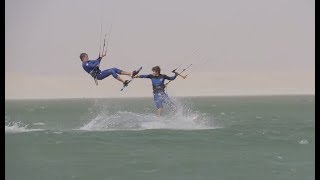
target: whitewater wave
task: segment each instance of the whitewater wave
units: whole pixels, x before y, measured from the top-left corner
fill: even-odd
[[[93,106],[88,108],[88,111],[80,117],[81,124],[77,124],[76,126],[66,127],[48,127],[44,122],[38,121],[26,125],[23,123],[15,121],[11,121],[9,117],[6,116],[5,131],[7,133],[13,133],[37,131],[55,131],[52,133],[58,134],[63,132],[83,130],[88,131],[101,131],[124,130],[136,130],[159,129],[189,130],[195,130],[212,129],[221,128],[215,125],[212,116],[208,116],[204,113],[194,110],[191,103],[184,103],[176,102],[178,108],[175,114],[173,113],[170,108],[164,109],[165,115],[164,117],[157,117],[153,109],[148,107],[139,108],[143,110],[136,112],[132,109],[128,110],[126,106],[114,106],[109,104],[104,101],[99,102],[97,101]]]
[[[215,126],[212,124],[213,120],[208,118],[204,113],[188,111],[178,110],[177,114],[162,117],[158,117],[153,113],[144,113],[144,114],[127,111],[118,111],[115,113],[110,114],[108,111],[102,111],[98,113],[96,117],[92,119],[81,127],[78,130],[95,131],[122,130],[136,130],[159,129],[164,129],[187,130],[215,129],[220,127]]]
[[[41,122],[37,122],[39,123],[33,123],[33,125],[35,125],[44,126],[45,124]]]
[[[5,133],[19,133],[24,132],[39,131],[43,131],[43,129],[30,129],[26,126],[28,125],[24,125],[20,122],[12,122],[6,125],[5,126]]]

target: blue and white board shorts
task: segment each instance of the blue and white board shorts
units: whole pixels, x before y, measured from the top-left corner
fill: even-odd
[[[154,100],[155,104],[158,109],[161,108],[163,108],[163,103],[164,103],[170,106],[170,107],[174,107],[174,103],[173,102],[168,96],[165,92],[159,92],[161,93],[156,93],[152,94],[154,95]]]

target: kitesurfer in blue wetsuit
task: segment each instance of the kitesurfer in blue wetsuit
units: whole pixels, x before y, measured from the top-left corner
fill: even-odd
[[[125,85],[128,84],[129,81],[128,80],[124,80],[118,75],[127,75],[132,77],[136,75],[137,73],[138,72],[134,71],[132,73],[124,71],[120,69],[116,68],[112,68],[101,71],[99,68],[99,63],[100,65],[101,59],[107,54],[102,54],[102,56],[95,60],[89,60],[88,55],[85,53],[81,53],[80,56],[80,58],[82,62],[82,66],[84,70],[88,73],[96,80],[101,80],[111,75],[116,79],[120,81]]]
[[[176,111],[176,107],[172,100],[171,100],[165,92],[165,85],[164,83],[165,79],[170,80],[174,80],[177,76],[178,75],[175,71],[175,76],[170,77],[166,75],[160,73],[161,70],[159,66],[156,66],[152,68],[153,74],[143,75],[135,75],[134,78],[147,78],[151,79],[153,88],[153,91],[154,101],[157,108],[157,115],[160,116],[162,115],[163,109],[163,103],[167,104],[174,110],[172,111]]]

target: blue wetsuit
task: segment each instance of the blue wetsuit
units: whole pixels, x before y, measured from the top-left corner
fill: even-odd
[[[107,69],[103,71],[100,70],[98,66],[100,64],[101,58],[99,58],[95,60],[89,60],[82,63],[82,65],[83,69],[95,78],[98,78],[96,79],[101,80],[111,75],[115,78],[117,78],[119,73],[120,75],[122,71],[122,70],[115,68]]]
[[[147,78],[151,79],[153,88],[153,93],[155,104],[158,109],[163,107],[163,103],[165,103],[171,106],[174,106],[174,104],[165,92],[165,85],[164,83],[165,79],[169,80],[173,80],[177,77],[177,73],[175,76],[169,77],[170,76],[160,74],[159,76],[155,76],[151,74],[147,75],[139,75],[139,78]]]

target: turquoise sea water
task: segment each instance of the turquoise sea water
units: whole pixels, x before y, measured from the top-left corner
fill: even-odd
[[[267,179],[310,180],[315,178],[315,97],[311,96],[264,96],[220,97],[196,97],[174,98],[180,110],[174,115],[169,108],[165,109],[166,116],[160,118],[156,117],[152,98],[104,99],[66,99],[44,100],[6,100],[5,105],[5,176],[7,180],[15,179],[32,180],[81,179],[85,180],[106,179],[111,180],[126,179],[139,180],[143,179],[162,180],[194,180],[199,179],[224,180],[242,179],[246,180]]]

